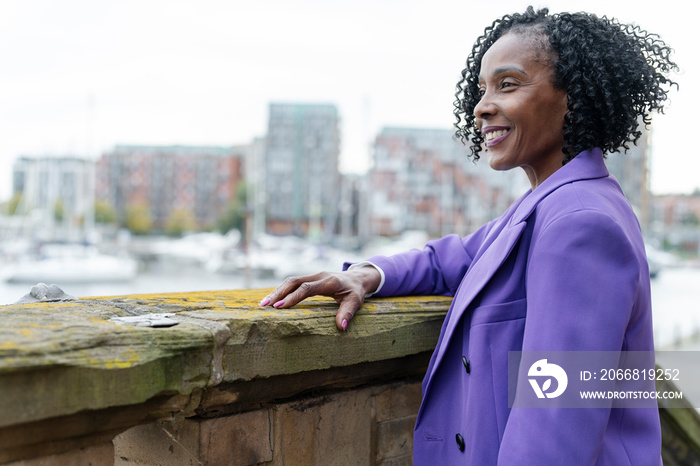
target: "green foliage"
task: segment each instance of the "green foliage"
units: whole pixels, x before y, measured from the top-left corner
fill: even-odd
[[[140,204],[138,205],[133,205],[127,208],[126,215],[126,228],[132,233],[136,235],[145,235],[150,233],[153,227],[153,221],[148,207]]]
[[[95,222],[101,224],[111,224],[115,223],[116,219],[116,213],[112,206],[106,202],[102,201],[96,201],[94,207],[94,214]]]
[[[62,201],[61,200],[57,200],[54,205],[54,219],[57,221],[62,221],[64,217],[64,205]]]
[[[697,226],[700,224],[700,220],[696,214],[692,212],[688,213],[680,219],[680,224],[688,226]]]
[[[165,225],[165,233],[171,236],[179,236],[188,231],[192,231],[197,229],[197,222],[195,216],[188,209],[174,209],[169,216]]]
[[[240,182],[237,187],[235,198],[231,200],[231,201],[217,222],[217,228],[221,233],[225,234],[231,230],[236,229],[243,233],[244,233],[245,218],[247,202],[247,187],[245,182]]]
[[[21,201],[23,193],[19,192],[21,193],[15,193],[9,201],[8,200],[7,207],[7,214],[11,216],[13,216],[18,213],[17,210]]]

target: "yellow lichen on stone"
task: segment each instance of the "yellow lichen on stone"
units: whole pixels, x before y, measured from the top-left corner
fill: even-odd
[[[59,416],[83,410],[137,404],[163,393],[185,394],[213,385],[308,372],[394,358],[430,351],[434,346],[449,302],[448,298],[403,298],[392,300],[371,299],[364,303],[346,332],[339,331],[334,323],[339,304],[329,297],[310,298],[290,309],[277,309],[257,304],[273,290],[230,290],[187,293],[157,293],[105,298],[87,298],[65,303],[40,303],[0,307],[0,393],[13,393],[0,402],[0,410],[7,418],[28,420],[21,404],[35,406],[31,419]],[[177,323],[173,327],[159,328],[121,325],[109,319],[137,315],[168,312]],[[46,387],[41,398],[21,387],[17,380]],[[212,378],[211,373],[220,373],[222,377]]]
[[[102,366],[106,369],[123,369],[131,367],[138,361],[138,354],[129,348],[128,350],[123,351],[119,358],[115,358],[110,360],[105,360],[101,361]]]
[[[61,326],[58,324],[49,324],[29,323],[23,323],[22,326],[30,327],[35,328],[56,328]]]
[[[2,341],[4,342],[0,342],[0,351],[5,350],[18,350],[23,348],[15,342],[13,341]]]

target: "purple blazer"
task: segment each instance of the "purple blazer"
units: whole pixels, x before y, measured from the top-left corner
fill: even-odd
[[[417,249],[390,257],[376,256],[368,260],[382,269],[386,278],[377,296],[445,294],[454,296],[423,383],[423,398],[414,431],[414,464],[419,465],[615,465],[661,465],[661,437],[658,409],[555,408],[547,409],[508,408],[508,351],[653,351],[653,340],[649,273],[639,224],[617,181],[608,174],[600,149],[583,152],[533,190],[520,197],[503,215],[463,239],[454,234],[428,243],[422,251]]]

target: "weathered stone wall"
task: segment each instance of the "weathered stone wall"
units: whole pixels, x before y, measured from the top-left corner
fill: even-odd
[[[200,417],[161,422],[135,427],[116,437],[114,441],[116,465],[139,465],[143,464],[163,466],[193,464],[221,465],[230,464],[246,465],[267,464],[294,466],[327,465],[412,465],[412,432],[420,401],[420,381],[413,381],[369,386],[286,402],[248,412],[210,419]]]
[[[419,382],[425,370],[450,299],[435,297],[367,301],[347,332],[338,332],[333,322],[337,306],[331,299],[316,298],[290,310],[264,310],[256,304],[268,291],[253,290],[82,299],[70,302],[0,306],[0,464],[110,464],[124,462],[135,464],[253,464],[270,461],[274,464],[406,464],[410,462],[412,421],[420,402]],[[114,318],[165,314],[178,325],[160,328],[125,325],[115,322]]]
[[[439,297],[368,300],[345,333],[337,331],[333,322],[337,306],[331,299],[315,298],[289,310],[262,309],[256,304],[268,290],[254,290],[96,298],[63,302],[0,306],[0,463],[16,466],[65,465],[335,465],[411,465],[412,431],[420,401],[420,383],[451,299]],[[683,409],[661,406],[665,465],[700,465],[700,418],[687,402]],[[153,318],[159,327],[125,325],[114,320],[115,318]]]

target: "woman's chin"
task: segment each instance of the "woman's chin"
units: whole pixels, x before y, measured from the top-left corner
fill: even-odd
[[[503,157],[496,152],[490,150],[485,154],[487,154],[487,158],[489,165],[493,170],[500,171],[505,171],[511,169],[512,167],[508,165],[505,161]]]

